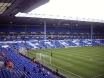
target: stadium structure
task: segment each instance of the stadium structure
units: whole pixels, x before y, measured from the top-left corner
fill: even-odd
[[[104,24],[102,20],[86,19],[85,18],[81,19],[77,17],[76,18],[63,16],[57,16],[41,14],[33,13],[28,13],[32,10],[36,8],[49,2],[51,0],[1,0],[0,3],[0,78],[104,78],[104,52],[103,54],[104,48]],[[13,65],[13,69],[9,68],[8,65],[8,60],[12,62],[14,66]],[[5,55],[6,56],[2,56],[2,51]],[[5,63],[7,63],[7,66],[5,66]]]

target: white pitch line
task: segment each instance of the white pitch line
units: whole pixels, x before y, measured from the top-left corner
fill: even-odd
[[[66,65],[62,66],[59,67],[62,67],[73,66],[71,65]]]
[[[88,56],[80,55],[81,54],[77,54],[71,55],[73,54],[69,54],[66,56],[77,56],[75,55],[81,56],[78,58],[82,58],[90,60],[97,62],[104,63],[104,62],[102,62],[94,60]],[[67,53],[61,53],[59,54],[64,54],[65,55]]]
[[[97,62],[104,63],[104,62],[97,61],[92,59],[91,57],[87,58],[85,57],[87,56],[82,55],[84,56],[80,56],[79,54],[75,54],[81,57],[78,58],[82,58],[90,60]],[[73,56],[73,55],[72,54],[72,56]]]
[[[80,57],[80,58],[84,58],[84,59],[92,60],[87,58],[86,59],[86,55],[85,58],[84,57]],[[98,62],[100,61],[93,60],[92,61]],[[64,54],[65,55],[67,53],[61,53],[59,54]],[[59,56],[55,55],[58,57],[61,57]],[[64,70],[66,71],[68,70],[63,69]],[[65,59],[67,58],[62,57]],[[62,68],[60,66],[61,70]],[[74,56],[76,55],[71,55]],[[67,61],[66,63],[68,64]],[[104,62],[99,62],[102,63]],[[48,52],[50,52],[49,50]],[[56,53],[58,53],[57,51]],[[84,56],[83,54],[82,56]],[[59,60],[58,58],[57,60]],[[61,59],[60,61],[62,61]],[[65,62],[64,60],[63,62]],[[83,78],[82,76],[81,78]],[[79,53],[79,55],[80,55],[80,54]],[[72,65],[73,65],[73,64],[72,63]]]
[[[79,57],[80,58],[86,59],[91,61],[99,62],[99,61],[94,60],[90,58],[86,58],[86,57],[84,58],[84,56],[83,57]],[[71,56],[76,56],[76,55],[72,55],[72,54],[70,54],[66,56],[70,56],[71,55]],[[62,54],[65,55],[65,53],[61,53]],[[60,57],[60,56],[54,55],[58,57]],[[103,71],[100,68],[99,70]],[[100,62],[101,63],[104,64],[103,62]],[[67,60],[66,58],[62,57]],[[69,60],[70,58],[68,58]],[[78,56],[77,56],[78,57]],[[62,61],[62,60],[61,61]],[[73,64],[72,64],[73,65]]]
[[[89,52],[86,53],[89,54]],[[81,53],[83,52],[78,52]],[[85,56],[88,57],[90,56]],[[93,53],[95,53],[94,51]],[[98,56],[97,54],[96,56]],[[61,51],[61,53],[62,53],[62,52]],[[68,52],[67,51],[67,53],[68,53]],[[75,54],[75,53],[74,52],[74,54]],[[80,53],[80,55],[81,55],[81,54]],[[83,55],[82,54],[82,56],[83,56]]]
[[[60,60],[56,58],[51,58],[53,59],[55,59],[61,62],[64,62],[64,64],[67,64],[71,66],[74,65],[67,62]],[[52,60],[54,61],[56,60]]]
[[[79,58],[83,58],[83,59],[86,59],[91,61],[99,62],[99,63],[104,64],[104,62],[97,61],[92,59],[92,58],[88,58],[88,56],[84,56],[84,55],[82,55],[83,57],[81,57],[79,53],[77,57],[80,56]],[[65,55],[66,53],[59,53]],[[76,55],[73,55],[71,54],[71,56],[76,56]],[[61,57],[56,55],[54,56]],[[67,60],[66,58],[62,57]],[[70,56],[70,55],[67,55],[67,56]],[[47,51],[50,52],[50,51]],[[72,64],[72,65],[74,65]],[[57,52],[56,53],[57,53]],[[87,57],[87,58],[86,58]],[[62,60],[61,60],[62,61]],[[67,62],[66,62],[67,63]]]
[[[89,58],[86,58],[86,57],[84,58],[84,56],[83,57],[79,57],[79,58],[87,59],[87,60],[91,60],[91,61],[99,62],[99,61],[94,60],[93,59],[91,60],[91,58],[89,59]],[[60,60],[61,61],[65,63],[70,64],[64,61]],[[65,53],[60,53],[62,54],[65,55]],[[100,62],[100,63],[104,64],[103,62]],[[61,57],[56,55],[54,56]],[[76,56],[76,55],[72,55],[72,56]],[[66,58],[62,57],[67,60]],[[70,56],[70,55],[67,55],[67,56]],[[48,51],[49,53],[50,51]],[[56,59],[59,60],[59,59]],[[68,59],[70,59],[68,58]],[[78,57],[78,56],[77,56]],[[72,64],[73,65],[73,64]],[[102,70],[101,70],[102,71]]]
[[[65,63],[69,65],[73,65],[73,64],[66,62],[56,58],[52,57],[52,59],[56,59],[57,60]],[[58,57],[60,56],[54,55]],[[49,50],[48,52],[50,52]],[[64,57],[63,56],[63,58],[64,58]],[[65,57],[65,59],[66,59],[66,58]]]
[[[74,65],[73,64],[60,60],[56,58],[52,57],[52,59],[56,59],[52,61],[54,61],[58,62],[56,60],[61,61],[59,63],[63,65],[62,67],[70,66]],[[58,57],[60,56],[55,55]],[[49,50],[48,52],[50,52]],[[62,62],[63,62],[63,63],[62,64]],[[65,66],[65,64],[66,64],[66,65]]]
[[[69,54],[66,56],[74,56],[85,59],[97,62],[104,63],[104,62],[97,61],[92,59],[93,58],[87,58],[83,56],[84,57],[79,56],[81,57],[75,55]],[[66,54],[64,53],[60,53],[64,55]],[[58,57],[60,56],[54,55]],[[64,57],[63,56],[63,58],[64,58]],[[69,59],[69,58],[68,57],[68,59]]]
[[[104,75],[104,74],[100,74],[102,75],[98,75],[90,78],[94,78]]]
[[[80,78],[84,78],[76,74],[66,70],[60,67],[53,64],[50,64],[56,67],[65,71],[76,76]]]

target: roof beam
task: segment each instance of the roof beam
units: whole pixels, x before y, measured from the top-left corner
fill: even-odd
[[[50,1],[51,0],[27,0],[24,5],[20,6],[19,10],[21,11],[19,12],[25,12],[25,13],[29,12],[38,7]],[[28,4],[27,5],[27,3],[28,3]],[[22,7],[22,8],[21,9],[21,7]]]

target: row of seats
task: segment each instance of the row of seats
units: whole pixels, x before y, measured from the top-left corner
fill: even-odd
[[[44,32],[44,26],[0,26],[0,30],[1,28],[0,32]],[[48,27],[46,28],[47,32],[46,30],[47,34],[49,32],[54,32],[58,33],[59,32],[64,33],[68,32],[73,33],[91,33],[91,28],[89,27],[85,28],[87,27],[72,27],[74,28],[70,27]],[[95,26],[93,29],[93,33],[104,33],[104,32],[103,28],[99,27],[100,28],[95,28]]]
[[[78,47],[85,46],[91,46],[100,45],[104,45],[104,39],[101,40],[97,39],[91,39],[93,40],[89,39],[74,39],[60,40],[38,40],[40,41],[36,40],[31,40],[31,39],[27,41],[26,40],[24,44],[27,48],[34,49],[34,48],[37,49],[52,48],[56,48],[69,47],[76,47],[80,46]],[[28,45],[28,46],[26,45],[27,43]],[[30,45],[31,46],[29,46],[29,45]]]
[[[93,40],[89,39],[72,39],[58,40],[49,40],[51,39],[43,40],[37,40],[34,38],[27,38],[21,39],[23,38],[16,38],[18,39],[14,40],[13,39],[9,41],[7,41],[9,44],[10,45],[14,48],[17,49],[22,49],[20,48],[24,47],[28,49],[40,49],[51,48],[55,48],[70,47],[77,47],[80,46],[78,47],[85,46],[91,46],[100,45],[104,45],[104,39],[91,39]],[[0,41],[1,45],[5,44],[2,42],[6,42],[4,41]]]
[[[11,70],[7,68],[2,68],[0,72],[1,76],[0,74],[0,78],[24,78],[23,76],[25,76],[25,78],[49,78],[54,78],[54,76],[52,76],[52,73],[48,74],[48,70],[45,69],[40,66],[37,65],[39,64],[36,64],[29,60],[19,54],[14,52],[12,49],[6,48],[1,48],[0,51],[0,55],[2,51],[3,52],[4,52],[6,57],[10,59],[10,61],[12,61],[14,65],[14,69]],[[5,61],[5,59],[4,58],[0,56],[0,61]],[[24,65],[26,68],[25,72],[24,70]],[[41,73],[38,72],[41,70]],[[55,78],[57,77],[56,75]]]

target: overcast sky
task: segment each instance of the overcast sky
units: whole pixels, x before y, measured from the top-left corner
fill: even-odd
[[[103,19],[104,21],[104,0],[50,0],[50,2],[41,6],[36,9],[30,12],[37,13],[50,15],[54,15],[67,16],[78,17],[85,18],[100,19],[100,20]]]

